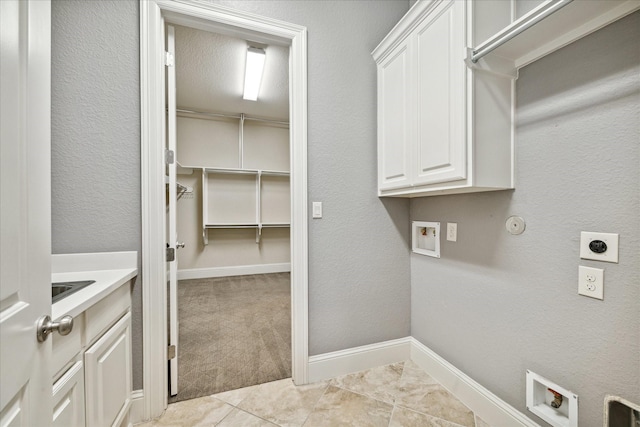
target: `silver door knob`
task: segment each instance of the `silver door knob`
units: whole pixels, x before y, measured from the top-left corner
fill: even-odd
[[[49,315],[44,315],[38,320],[37,327],[37,336],[38,342],[44,342],[53,331],[57,330],[60,335],[68,335],[72,330],[74,321],[73,317],[68,315],[63,317],[57,322],[52,322],[52,321]]]
[[[183,242],[176,242],[176,248],[183,248],[185,247],[185,243]]]

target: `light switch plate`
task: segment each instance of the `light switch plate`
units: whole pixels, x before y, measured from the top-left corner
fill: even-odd
[[[317,219],[323,218],[322,217],[322,202],[313,202],[312,205],[312,218]]]
[[[581,232],[580,247],[580,258],[607,262],[618,263],[618,245],[619,235],[612,233],[586,232]],[[607,248],[605,252],[599,253],[594,252],[589,248],[589,244],[595,240],[600,240],[606,244]]]

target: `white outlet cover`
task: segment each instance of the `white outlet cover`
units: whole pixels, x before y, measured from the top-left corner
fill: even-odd
[[[618,263],[618,247],[619,235],[612,233],[588,232],[581,232],[580,247],[580,258],[607,262]],[[607,247],[606,251],[602,253],[596,253],[590,250],[589,245],[594,240],[600,240],[606,243]]]
[[[457,240],[457,223],[447,223],[447,240],[449,241],[456,242]]]
[[[578,279],[578,294],[597,299],[603,300],[604,278],[604,270],[596,268],[581,266],[579,266]]]

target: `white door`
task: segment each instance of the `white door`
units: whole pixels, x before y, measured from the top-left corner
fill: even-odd
[[[175,32],[174,27],[168,25],[167,42],[167,75],[167,99],[168,105],[167,116],[167,150],[173,153],[173,160],[167,161],[168,177],[168,234],[167,238],[168,248],[174,252],[174,261],[169,261],[169,330],[168,345],[173,348],[172,357],[169,362],[169,381],[170,395],[176,395],[178,391],[178,312],[177,289],[177,259],[175,255],[177,239],[177,215],[176,211],[177,197],[176,162],[176,84],[175,61]]]
[[[52,394],[51,339],[39,344],[36,337],[36,322],[41,315],[51,315],[51,225],[50,176],[50,1],[1,0],[0,5],[0,177],[0,340],[0,426],[46,426],[52,424]]]

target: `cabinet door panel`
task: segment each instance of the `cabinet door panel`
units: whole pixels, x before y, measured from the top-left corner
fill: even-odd
[[[110,426],[122,418],[130,405],[131,387],[131,363],[130,356],[131,352],[130,335],[130,313],[127,313],[90,348],[85,352],[86,396],[86,404],[87,424],[93,427]]]
[[[414,165],[415,169],[415,184],[427,184],[466,178],[465,98],[465,85],[464,40],[464,2],[449,1],[444,3],[427,19],[417,28],[416,39],[418,108],[417,113],[417,142]]]
[[[85,425],[84,396],[84,386],[83,363],[78,361],[53,385],[53,414],[52,427],[81,427]]]
[[[409,186],[411,182],[409,175],[410,169],[411,126],[410,116],[410,94],[408,90],[410,83],[410,55],[408,43],[404,42],[378,66],[378,172],[380,189],[390,189]]]

